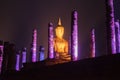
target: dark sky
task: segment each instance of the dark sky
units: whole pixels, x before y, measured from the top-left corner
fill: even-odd
[[[71,13],[73,10],[77,10],[79,19],[78,21],[79,27],[79,45],[80,51],[79,49],[80,57],[82,58],[86,58],[89,56],[89,52],[90,30],[94,27],[96,30],[96,46],[97,56],[99,56],[105,54],[106,54],[106,37],[105,18],[105,0],[3,0],[1,1],[0,2],[0,40],[8,41],[12,42],[16,44],[17,49],[21,49],[23,47],[27,47],[29,50],[32,39],[32,30],[35,28],[37,28],[38,32],[38,46],[41,45],[42,45],[46,48],[45,49],[47,53],[47,43],[48,36],[47,38],[48,30],[48,23],[50,22],[54,23],[53,24],[55,28],[57,26],[58,18],[60,17],[62,21],[62,24],[65,28],[65,33],[64,37],[67,41],[70,35],[71,25]],[[115,0],[115,17],[119,19],[120,19],[120,11],[118,11],[120,6],[120,2],[119,0]]]

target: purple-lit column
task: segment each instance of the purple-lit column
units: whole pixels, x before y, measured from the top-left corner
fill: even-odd
[[[107,10],[106,14],[107,18],[106,17],[107,21],[106,20],[107,24],[107,49],[109,54],[116,54],[116,44],[115,35],[115,31],[114,18],[114,11],[113,0],[106,0],[106,10]]]
[[[44,50],[45,50],[43,46],[40,46],[39,53],[39,61],[41,61],[45,60],[45,55]]]
[[[54,36],[53,31],[53,24],[51,23],[49,23],[48,28],[48,53],[49,59],[55,58],[54,57],[54,45],[53,40]]]
[[[20,50],[18,54],[16,54],[16,67],[15,67],[18,72],[20,69]]]
[[[91,50],[90,57],[93,58],[95,57],[95,29],[92,29],[91,34],[91,45],[90,43]]]
[[[27,52],[25,47],[22,52],[22,63],[26,63],[26,56]]]
[[[119,21],[118,19],[115,23],[115,27],[116,35],[116,52],[119,53],[120,53],[120,26]]]
[[[0,41],[0,75],[1,73],[2,67],[3,55],[3,41]]]
[[[72,31],[71,36],[71,54],[72,56],[71,57],[73,61],[79,60],[78,59],[78,15],[77,11],[73,11],[72,16],[72,23],[71,28],[72,26],[71,33]]]
[[[32,48],[32,62],[36,62],[36,59],[37,55],[36,57],[37,53],[36,55],[37,49],[37,30],[35,29],[34,28],[33,35]]]

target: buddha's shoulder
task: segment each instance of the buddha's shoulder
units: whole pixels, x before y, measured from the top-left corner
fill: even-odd
[[[64,39],[63,38],[63,42],[68,43],[68,41]]]

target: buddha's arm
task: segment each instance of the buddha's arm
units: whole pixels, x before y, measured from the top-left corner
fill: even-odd
[[[56,46],[56,42],[55,44],[56,40],[55,38],[53,42],[54,46],[54,51],[56,52],[57,51]]]
[[[66,42],[65,47],[65,53],[68,53],[68,42]]]

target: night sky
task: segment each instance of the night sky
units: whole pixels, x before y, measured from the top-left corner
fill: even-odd
[[[105,0],[1,0],[0,3],[0,40],[8,41],[16,44],[16,46],[17,50],[23,48],[23,47],[27,47],[29,51],[30,47],[30,45],[32,41],[32,32],[35,27],[38,31],[38,42],[37,46],[42,45],[44,46],[46,51],[45,51],[47,54],[48,36],[48,23],[50,22],[54,23],[53,24],[55,28],[57,26],[58,18],[60,17],[62,21],[62,25],[63,25],[65,29],[65,33],[64,37],[67,41],[69,39],[71,27],[71,13],[73,10],[77,10],[78,11],[78,15],[79,33],[79,48],[80,58],[86,58],[89,56],[90,32],[92,28],[95,28],[96,30],[96,46],[97,56],[99,56],[105,54],[106,54],[106,38],[105,17],[106,13],[105,4]],[[120,19],[120,0],[115,0],[115,17],[116,19]]]

